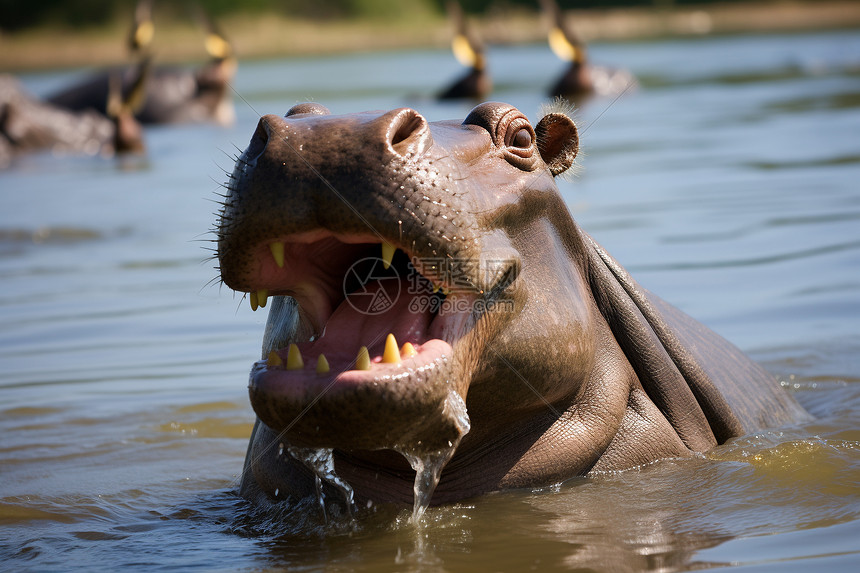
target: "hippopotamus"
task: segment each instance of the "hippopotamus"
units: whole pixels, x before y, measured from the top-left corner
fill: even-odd
[[[0,75],[0,165],[6,165],[13,156],[22,153],[49,150],[60,153],[110,156],[125,153],[142,153],[145,149],[143,129],[134,116],[134,112],[142,103],[150,64],[148,58],[135,68],[132,86],[125,98],[121,95],[118,78],[112,81],[106,108],[99,111],[93,109],[70,111],[40,100],[25,91],[17,79],[9,75]]]
[[[334,115],[317,103],[295,105],[284,116],[264,115],[230,176],[215,231],[221,280],[231,289],[248,294],[252,308],[270,307],[261,358],[250,370],[249,399],[258,418],[249,445],[240,492],[261,504],[315,495],[315,476],[293,453],[328,450],[332,461],[325,471],[352,488],[356,505],[372,502],[410,503],[419,460],[440,460],[441,474],[430,503],[441,504],[497,490],[546,486],[574,477],[630,468],[665,458],[697,455],[742,434],[806,419],[808,415],[771,375],[727,341],[639,285],[572,217],[554,180],[572,166],[580,145],[576,125],[565,113],[550,110],[535,125],[512,105],[488,101],[475,107],[464,120],[429,122],[414,109]]]
[[[551,96],[562,97],[573,100],[581,100],[593,95],[604,96],[616,96],[637,85],[635,77],[627,70],[592,65],[589,61],[586,44],[566,22],[562,11],[554,0],[541,0],[542,10],[550,23],[548,35],[549,46],[559,59],[569,63],[568,67],[546,92]]]
[[[455,99],[481,99],[487,96],[492,90],[492,80],[488,71],[485,50],[482,43],[471,29],[459,3],[451,1],[445,6],[456,31],[452,41],[452,50],[456,58],[460,63],[468,68],[467,72],[438,94],[438,99],[444,100]]]
[[[210,57],[208,62],[196,69],[177,66],[159,66],[154,68],[147,84],[144,104],[135,113],[136,119],[143,124],[210,123],[229,125],[234,121],[235,113],[232,101],[230,85],[238,66],[232,46],[213,20],[201,12],[198,17],[206,28],[205,48]],[[128,94],[134,83],[134,65],[96,72],[46,98],[50,104],[70,110],[104,109],[108,98],[111,77],[121,77],[123,93]],[[128,42],[133,56],[139,60],[151,56],[148,50],[154,31],[151,15],[151,2],[144,1],[138,3]]]

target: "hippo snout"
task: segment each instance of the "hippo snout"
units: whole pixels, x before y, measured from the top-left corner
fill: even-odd
[[[341,128],[342,137],[338,138],[338,149],[331,147],[325,151],[332,152],[338,151],[354,155],[365,161],[372,159],[382,160],[392,157],[407,159],[419,156],[428,150],[434,143],[427,120],[412,108],[400,108],[354,124],[347,129]],[[300,104],[290,109],[284,117],[271,114],[262,116],[244,156],[246,161],[253,163],[269,152],[280,157],[284,147],[301,156],[308,143],[315,142],[314,132],[319,121],[326,121],[319,116],[331,115],[325,107],[314,104]],[[314,162],[309,157],[305,162]],[[272,146],[273,139],[278,145]]]

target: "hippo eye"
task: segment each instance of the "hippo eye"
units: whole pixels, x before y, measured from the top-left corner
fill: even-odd
[[[520,115],[519,117],[514,117],[507,125],[504,139],[505,145],[509,150],[517,155],[524,157],[527,155],[531,155],[531,151],[535,137],[533,129],[526,118]]]
[[[505,156],[509,162],[521,169],[528,170],[532,170],[535,164],[537,157],[535,150],[535,133],[527,119],[518,112],[507,122],[505,129],[504,142]]]
[[[532,171],[539,165],[540,156],[537,150],[535,131],[524,114],[512,106],[495,102],[485,102],[475,107],[463,122],[463,125],[472,125],[480,127],[488,131],[501,156],[516,168],[526,171]]]
[[[524,128],[520,128],[515,134],[512,139],[511,145],[515,147],[522,148],[527,148],[531,146],[532,142],[532,136],[530,130]]]

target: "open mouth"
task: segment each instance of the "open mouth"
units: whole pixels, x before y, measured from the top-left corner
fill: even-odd
[[[439,260],[419,260],[403,250],[366,236],[347,236],[319,230],[289,236],[260,245],[254,254],[255,270],[247,281],[259,287],[248,295],[253,309],[266,306],[271,296],[290,296],[297,302],[301,324],[299,331],[311,334],[290,344],[278,343],[268,351],[268,357],[254,365],[251,376],[251,391],[282,401],[308,404],[327,394],[352,394],[364,386],[384,395],[386,386],[420,385],[431,379],[450,377],[448,362],[452,356],[454,343],[471,327],[472,306],[478,295],[473,291],[450,284]],[[285,340],[288,336],[275,334],[273,340]]]

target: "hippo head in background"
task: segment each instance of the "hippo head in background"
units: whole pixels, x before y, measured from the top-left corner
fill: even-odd
[[[432,501],[436,504],[502,488],[544,485],[596,471],[626,468],[667,456],[689,455],[751,429],[796,418],[803,413],[770,377],[728,343],[641,288],[573,220],[553,180],[572,165],[579,146],[577,128],[567,115],[551,111],[533,126],[522,112],[504,103],[482,103],[462,121],[428,122],[413,109],[335,116],[318,104],[297,104],[284,117],[264,116],[230,177],[217,230],[221,278],[229,288],[248,293],[253,308],[270,306],[262,359],[252,367],[249,390],[258,418],[243,471],[243,494],[270,500],[311,494],[314,477],[289,454],[290,450],[330,449],[334,469],[361,500],[410,502],[415,475],[398,452],[412,461],[443,454],[439,470],[447,462]]]

